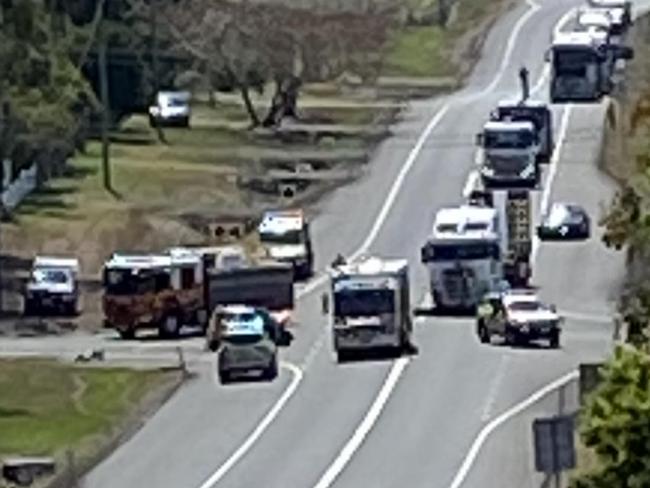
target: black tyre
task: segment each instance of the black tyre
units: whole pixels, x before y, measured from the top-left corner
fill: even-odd
[[[490,343],[490,334],[485,325],[481,320],[478,325],[478,334],[480,342],[485,344]]]
[[[159,326],[159,333],[160,337],[165,338],[176,338],[180,335],[181,323],[180,318],[175,314],[171,314],[165,317],[164,317]]]
[[[263,374],[263,378],[268,381],[271,381],[275,379],[278,375],[278,366],[277,359],[278,358],[274,357],[269,366],[264,370]]]
[[[219,369],[218,373],[220,382],[222,384],[226,384],[231,383],[232,379],[230,371]]]
[[[208,341],[208,349],[213,352],[216,352],[219,348],[219,342],[215,340],[212,340]]]
[[[350,352],[346,350],[338,350],[336,353],[337,357],[337,361],[339,364],[344,363],[349,361],[351,356]]]
[[[133,328],[130,328],[126,329],[121,329],[118,331],[121,338],[121,339],[126,340],[131,340],[135,338],[135,329]]]
[[[560,332],[557,330],[552,332],[549,338],[549,347],[552,349],[558,349],[560,346]]]
[[[518,337],[515,331],[509,328],[507,328],[505,333],[505,337],[504,337],[506,345],[513,346],[517,344],[518,342]]]

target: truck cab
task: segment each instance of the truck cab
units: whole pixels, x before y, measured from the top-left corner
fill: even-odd
[[[631,48],[612,43],[606,40],[606,35],[591,27],[588,31],[580,32],[562,33],[555,38],[551,47],[546,56],[547,60],[551,62],[550,98],[553,103],[584,101],[598,101],[605,95],[611,92],[613,85],[612,77],[614,72],[615,62],[620,59],[631,59],[634,54]]]
[[[278,373],[278,345],[284,344],[285,332],[281,326],[266,309],[244,305],[217,306],[212,315],[207,333],[207,343],[210,350],[217,352],[218,373],[221,383],[229,383],[234,375],[256,371],[260,373],[262,377],[268,380],[274,379]]]
[[[430,287],[434,308],[439,311],[468,311],[473,310],[481,296],[490,290],[498,288],[503,278],[502,257],[506,249],[502,226],[497,211],[491,207],[474,205],[465,205],[458,207],[443,208],[437,212],[431,233],[421,250],[421,261],[428,267]]]
[[[58,311],[68,315],[76,315],[79,311],[79,286],[78,282],[79,268],[79,261],[75,258],[50,257],[46,256],[37,256],[33,262],[29,280],[26,285],[24,293],[24,315],[41,314],[53,311]]]
[[[553,122],[552,113],[548,105],[541,101],[527,99],[525,100],[503,100],[499,102],[496,109],[492,115],[492,119],[496,121],[513,121],[518,122],[529,121],[534,125],[540,145],[537,155],[538,162],[547,162],[551,159],[554,149]]]
[[[411,344],[412,324],[410,310],[410,293],[408,271],[408,262],[404,259],[384,259],[372,256],[368,256],[357,263],[339,265],[332,270],[330,285],[332,304],[330,311],[329,295],[324,296],[323,313],[330,316],[334,349],[339,361],[344,361],[354,352],[377,350],[390,350],[400,353]]]
[[[477,135],[477,143],[481,152],[481,165],[480,172],[484,185],[489,188],[504,188],[515,187],[534,188],[539,184],[540,176],[540,170],[538,162],[541,145],[537,130],[531,121],[498,121],[490,120],[484,126],[482,132]]]
[[[103,308],[107,327],[115,328],[123,338],[133,338],[137,330],[143,328],[157,328],[161,337],[177,337],[183,324],[200,323],[208,320],[200,316],[203,310],[203,265],[201,253],[186,249],[177,248],[165,254],[154,255],[114,254],[103,267],[103,283],[104,287]]]
[[[294,270],[294,275],[297,280],[303,280],[309,278],[313,273],[314,258],[309,226],[307,219],[301,210],[290,210],[288,211],[270,211],[265,213],[258,227],[258,231],[261,242],[268,256],[278,261],[292,263]]]

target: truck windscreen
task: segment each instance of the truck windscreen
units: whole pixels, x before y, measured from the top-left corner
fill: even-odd
[[[522,107],[501,107],[499,110],[499,119],[509,119],[516,122],[523,121],[529,121],[533,123],[537,130],[539,130],[545,125],[546,119],[545,110],[540,108]]]
[[[136,273],[132,270],[118,269],[104,271],[104,286],[106,293],[113,295],[136,295],[154,292],[169,286],[169,276],[165,274],[158,275],[148,272],[144,272]]]
[[[437,244],[432,246],[429,250],[431,254],[431,260],[440,262],[445,261],[488,259],[498,259],[500,252],[498,244],[494,242],[484,243],[478,243],[449,244]]]
[[[534,141],[534,137],[531,131],[525,130],[516,130],[511,131],[485,131],[485,147],[488,149],[524,149],[531,146]]]
[[[556,71],[562,74],[571,74],[575,76],[585,76],[586,72],[586,66],[596,62],[597,58],[596,53],[590,49],[579,50],[573,49],[571,50],[555,50],[553,58],[553,64]]]
[[[260,239],[263,243],[267,244],[284,245],[298,245],[302,243],[302,234],[300,230],[291,230],[286,232],[278,233],[266,232],[260,233]]]
[[[383,314],[390,314],[394,313],[394,291],[386,289],[374,289],[372,290],[340,290],[334,295],[335,315],[349,317],[372,316]]]

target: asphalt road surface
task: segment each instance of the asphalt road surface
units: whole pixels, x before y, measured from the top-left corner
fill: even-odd
[[[611,348],[613,327],[610,318],[624,271],[624,256],[604,249],[597,233],[586,243],[536,245],[534,281],[545,297],[567,315],[561,350],[525,349],[480,345],[474,333],[474,321],[468,318],[419,318],[414,339],[419,354],[397,360],[367,361],[336,365],[326,324],[319,307],[323,281],[319,277],[301,289],[294,343],[283,352],[284,365],[279,379],[271,383],[217,384],[212,356],[202,352],[199,338],[180,342],[198,378],[188,383],[135,436],[89,474],[82,485],[88,488],[193,488],[262,486],[266,488],[389,487],[537,487],[543,479],[533,472],[530,432],[531,416],[555,408],[549,396],[538,403],[530,396],[574,370],[580,362],[602,359]],[[483,56],[464,90],[448,97],[413,104],[395,129],[396,135],[383,143],[374,155],[371,169],[363,180],[339,190],[323,203],[313,227],[318,269],[323,269],[338,252],[352,257],[368,251],[387,257],[407,257],[410,261],[414,306],[427,294],[426,273],[419,261],[419,249],[430,229],[436,209],[463,201],[463,191],[475,166],[474,136],[499,99],[519,94],[517,71],[526,64],[538,97],[547,99],[543,54],[559,21],[577,2],[573,0],[540,0],[520,3],[495,25],[485,45]],[[611,199],[615,185],[596,168],[602,136],[603,105],[554,106],[558,149],[553,162],[545,169],[544,188],[534,197],[538,208],[554,201],[572,201],[584,205],[596,220],[602,207]],[[169,343],[120,343],[106,339],[100,343],[115,357],[139,354],[152,362],[173,359],[175,354]],[[48,339],[48,350],[65,354],[97,344],[97,338]],[[0,352],[17,351],[32,355],[42,340],[22,339],[0,342]],[[508,410],[528,399],[532,409]]]

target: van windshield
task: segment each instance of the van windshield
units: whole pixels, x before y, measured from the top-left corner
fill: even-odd
[[[336,316],[352,317],[373,316],[384,314],[390,314],[394,313],[394,294],[392,290],[384,289],[374,289],[372,290],[342,290],[335,293],[334,302]]]
[[[264,232],[260,233],[260,238],[262,242],[266,244],[287,245],[298,245],[302,243],[302,232],[299,230],[292,230],[280,233]]]

